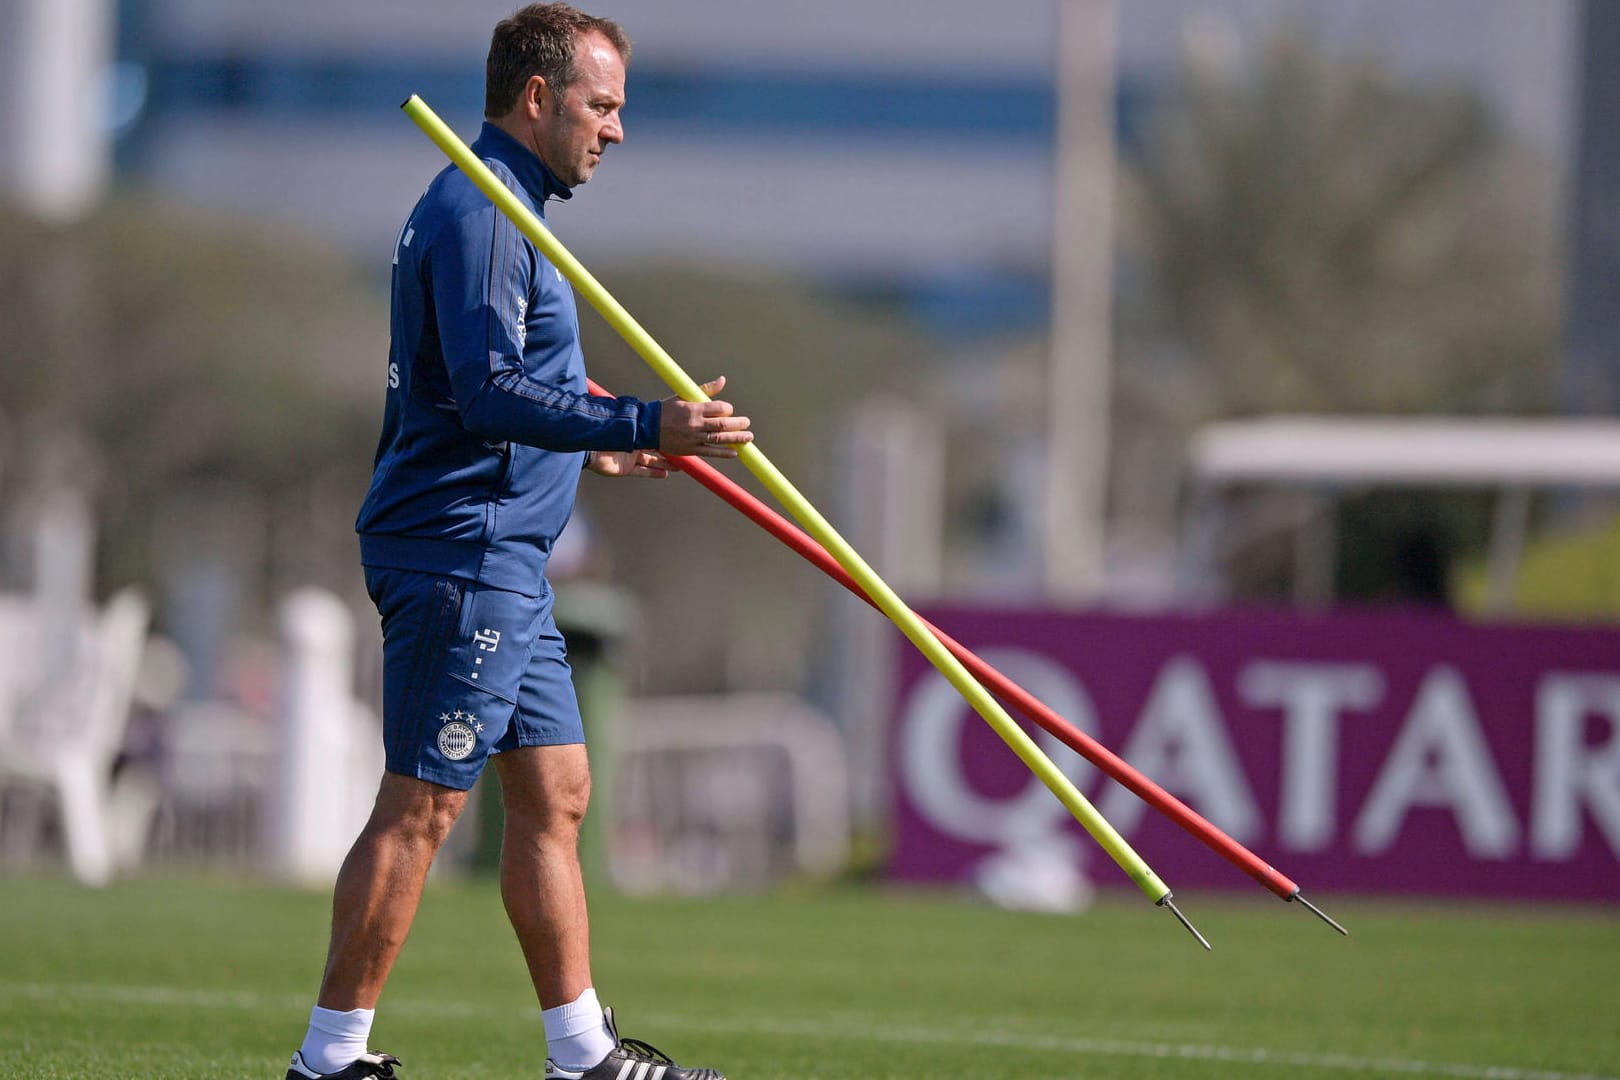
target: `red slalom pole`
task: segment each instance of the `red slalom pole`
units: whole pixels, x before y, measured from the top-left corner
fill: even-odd
[[[1285,901],[1298,901],[1342,934],[1348,931],[1303,897],[1300,887],[1125,761],[927,620],[925,626],[983,685],[1004,698],[1028,718],[1172,820],[1226,860]],[[701,458],[672,455],[668,460],[870,605],[877,606],[836,560],[809,536]],[[587,380],[590,393],[599,396],[614,396],[592,380]]]

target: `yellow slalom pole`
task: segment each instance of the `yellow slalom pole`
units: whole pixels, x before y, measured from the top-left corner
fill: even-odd
[[[1073,815],[1151,901],[1170,908],[1200,941],[1204,940],[1173,905],[1169,888],[922,622],[753,443],[740,447],[739,460],[836,560]],[[533,243],[678,396],[689,401],[709,400],[699,386],[438,116],[414,93],[402,106],[406,114]]]

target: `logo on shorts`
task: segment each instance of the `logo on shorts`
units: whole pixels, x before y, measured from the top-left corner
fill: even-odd
[[[438,734],[437,744],[442,755],[448,760],[457,761],[464,759],[472,753],[477,743],[477,736],[470,725],[460,720],[454,720],[444,725]]]

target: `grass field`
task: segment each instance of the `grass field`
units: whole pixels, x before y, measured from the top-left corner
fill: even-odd
[[[941,895],[840,888],[699,901],[596,899],[594,932],[597,985],[627,1034],[653,1041],[683,1062],[722,1065],[733,1080],[901,1077],[1451,1077],[1514,1080],[1620,1076],[1620,917],[1593,909],[1463,908],[1325,900],[1354,933],[1341,939],[1302,911],[1273,900],[1178,896],[1217,948],[1207,955],[1163,912],[1118,896],[1073,919],[1009,914]],[[50,879],[0,881],[0,1075],[9,1078],[278,1078],[302,1033],[324,947],[327,896],[217,880],[159,878],[92,892]],[[404,1059],[406,1079],[538,1076],[544,1048],[537,1015],[493,884],[434,881],[380,1010],[372,1043]]]

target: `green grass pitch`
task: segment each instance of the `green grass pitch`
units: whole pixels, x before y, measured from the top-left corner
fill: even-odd
[[[593,903],[596,983],[627,1034],[654,1042],[683,1062],[722,1065],[733,1080],[954,1077],[1440,1077],[1515,1080],[1620,1077],[1620,916],[1600,909],[1404,904],[1320,898],[1353,932],[1342,939],[1302,910],[1265,897],[1177,896],[1217,950],[1207,955],[1166,913],[1118,892],[1077,918],[1008,914],[949,895],[845,888],[699,900],[597,898]],[[0,880],[0,1075],[9,1078],[278,1078],[302,1034],[325,945],[327,895],[215,879],[160,877],[93,892],[47,878]],[[434,880],[380,1009],[372,1044],[403,1058],[405,1079],[538,1076],[544,1047],[537,1014],[493,883]]]

